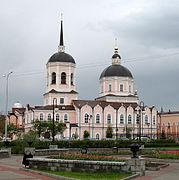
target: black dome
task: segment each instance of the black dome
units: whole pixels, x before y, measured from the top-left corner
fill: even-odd
[[[72,56],[64,52],[58,52],[54,54],[50,57],[50,58],[48,62],[68,62],[76,64],[75,61]]]
[[[128,69],[121,65],[117,64],[118,65],[114,64],[116,65],[112,65],[103,70],[103,72],[101,74],[100,79],[104,77],[117,76],[128,77],[133,78],[132,74],[131,73]]]
[[[119,57],[120,60],[121,58],[119,54],[114,54],[112,57],[113,59]]]

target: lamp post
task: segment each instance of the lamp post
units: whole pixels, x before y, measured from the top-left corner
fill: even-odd
[[[148,129],[148,138],[149,136],[149,129],[150,123],[149,122],[147,123]]]
[[[143,125],[143,116],[144,102],[142,101],[140,101],[139,106],[140,106],[139,115],[139,139],[141,142],[141,122]]]
[[[52,125],[52,142],[54,142],[55,132],[55,124],[54,120],[55,112],[55,108],[57,105],[57,99],[55,98],[53,98],[53,112]]]
[[[6,95],[5,108],[6,117],[5,122],[5,141],[7,141],[7,125],[8,111],[8,82],[10,74],[14,73],[12,71],[10,72],[6,75],[3,76],[6,77]]]

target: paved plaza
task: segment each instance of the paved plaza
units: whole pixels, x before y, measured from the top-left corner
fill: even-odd
[[[37,174],[38,173],[34,173],[27,171],[25,171],[21,168],[23,167],[22,162],[22,156],[11,156],[11,158],[8,158],[0,159],[0,180],[27,180],[29,179],[34,180],[32,179],[39,180],[51,180],[58,179],[54,177],[54,178],[43,175]],[[179,178],[179,163],[169,163],[171,164],[167,167],[163,168],[159,171],[146,171],[146,176],[140,177],[135,178],[135,180],[178,180]]]

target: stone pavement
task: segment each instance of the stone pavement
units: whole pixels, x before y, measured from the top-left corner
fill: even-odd
[[[146,171],[146,175],[144,176],[135,178],[135,180],[179,180],[179,163],[170,163],[170,165],[164,168],[162,168],[158,171]]]
[[[43,175],[22,170],[22,156],[11,156],[11,158],[8,158],[0,159],[0,180],[53,180],[58,178],[55,178]],[[169,163],[171,164],[167,167],[163,168],[159,171],[146,171],[146,175],[144,176],[135,178],[135,180],[179,180],[179,163]]]
[[[8,158],[0,159],[0,180],[33,180],[33,179],[38,180],[53,180],[57,178],[54,178],[43,175],[22,170],[22,156],[11,156],[11,158]]]

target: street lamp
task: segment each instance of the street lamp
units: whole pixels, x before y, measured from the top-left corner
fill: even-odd
[[[55,98],[53,98],[53,112],[52,125],[52,142],[54,142],[55,132],[55,124],[54,119],[55,113],[55,109],[57,106],[57,99]]]
[[[140,107],[139,112],[139,139],[141,142],[141,122],[143,125],[143,116],[144,102],[142,101],[140,101],[139,106]]]
[[[149,122],[147,123],[148,129],[148,138],[149,136],[149,129],[150,123]]]
[[[5,108],[6,117],[5,122],[5,141],[7,141],[7,125],[8,111],[8,82],[10,74],[14,73],[12,71],[10,72],[6,75],[3,76],[6,77],[6,95]]]

